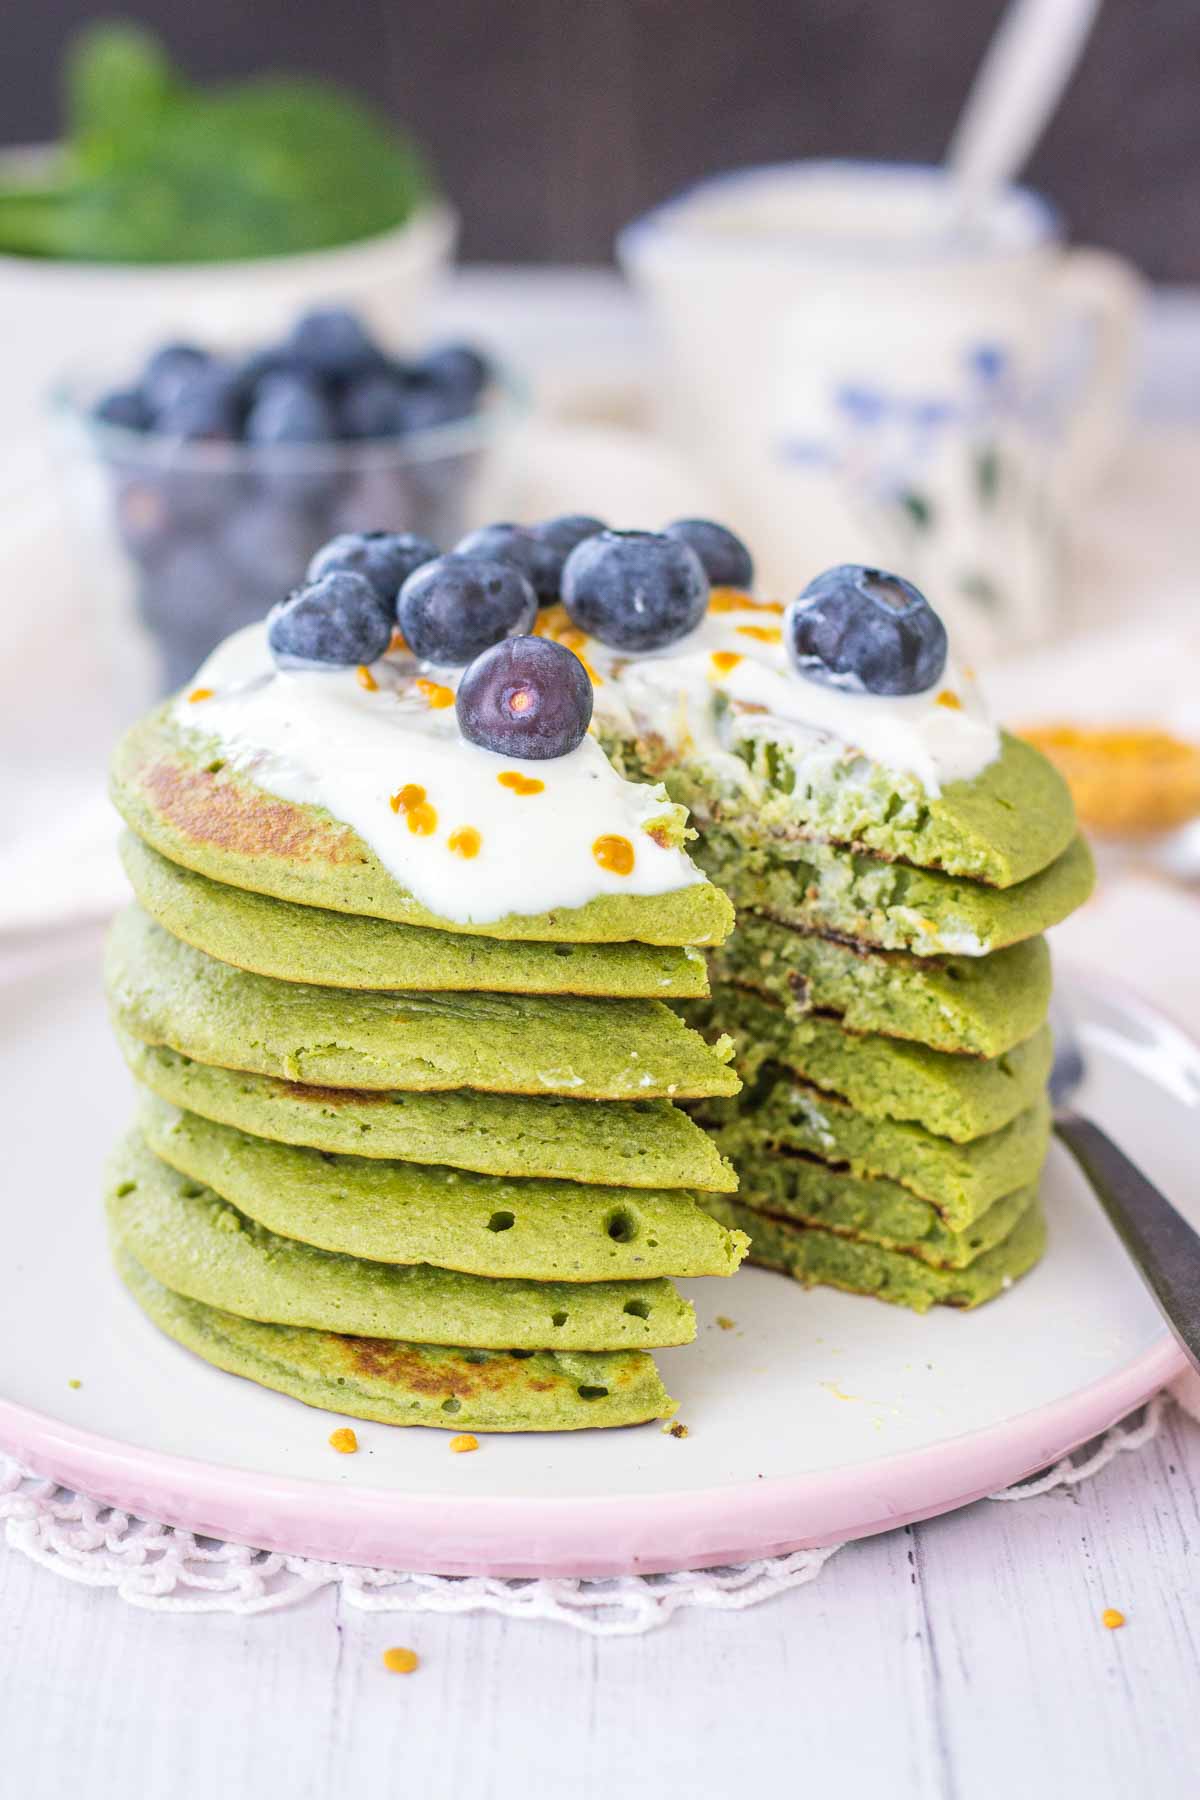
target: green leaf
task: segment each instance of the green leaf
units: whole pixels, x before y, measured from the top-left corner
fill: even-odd
[[[78,167],[100,169],[134,149],[158,124],[176,96],[184,91],[160,42],[152,33],[128,21],[98,23],[77,35],[67,51],[65,70],[66,107],[72,146]]]

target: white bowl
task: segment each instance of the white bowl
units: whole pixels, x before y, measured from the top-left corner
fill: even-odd
[[[173,335],[249,341],[271,337],[308,306],[330,302],[351,304],[390,344],[417,344],[425,334],[429,302],[453,252],[459,222],[453,210],[441,201],[428,204],[395,229],[329,250],[230,262],[161,264],[89,263],[0,255],[0,317],[4,322],[4,377],[0,410],[0,469],[40,433],[46,393],[65,363],[96,346],[124,345],[134,356]],[[34,172],[54,154],[48,147],[0,152],[0,182]]]

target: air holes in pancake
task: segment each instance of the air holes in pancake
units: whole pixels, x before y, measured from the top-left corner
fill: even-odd
[[[468,1349],[463,1352],[463,1359],[467,1364],[477,1365],[485,1363],[489,1360],[486,1352],[480,1350]]]
[[[567,1322],[569,1316],[567,1312],[563,1311],[556,1311],[552,1316],[552,1325],[557,1328],[563,1327]]]
[[[511,1229],[515,1223],[515,1215],[510,1211],[501,1210],[493,1213],[487,1222],[487,1229],[493,1232],[502,1232]]]
[[[127,1181],[120,1184],[115,1190],[117,1198],[125,1197],[136,1190],[137,1183],[133,1181]]]
[[[633,1299],[626,1302],[623,1308],[625,1314],[647,1320],[650,1313],[649,1303],[640,1299]]]
[[[220,772],[226,766],[225,759],[217,759],[207,765],[204,772],[214,775]]]
[[[575,952],[575,946],[568,944],[559,944],[554,946],[554,954],[561,957],[571,957]]]
[[[452,1395],[442,1403],[441,1410],[448,1414],[455,1414],[461,1410],[461,1401]]]
[[[180,1188],[181,1197],[188,1200],[194,1200],[200,1198],[204,1191],[202,1187],[194,1183],[188,1183]]]
[[[536,1353],[531,1349],[514,1349],[507,1352],[511,1357],[517,1360],[525,1360],[530,1358]]]
[[[615,1242],[624,1243],[632,1242],[639,1235],[640,1219],[631,1207],[623,1206],[614,1209],[606,1218],[605,1227],[610,1238]]]
[[[594,1400],[607,1397],[610,1390],[603,1386],[583,1384],[576,1389],[579,1397],[584,1400]]]

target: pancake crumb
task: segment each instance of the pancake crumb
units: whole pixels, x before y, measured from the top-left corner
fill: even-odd
[[[725,1315],[717,1315],[715,1321],[718,1327],[723,1331],[729,1331],[735,1329],[735,1321]]]
[[[476,1451],[479,1447],[478,1438],[472,1434],[467,1433],[456,1435],[450,1442],[450,1450],[454,1453],[466,1453]]]
[[[407,1647],[389,1647],[383,1651],[382,1660],[386,1670],[395,1673],[406,1674],[414,1672],[419,1666],[419,1658],[416,1652]]]
[[[675,1421],[662,1426],[663,1433],[678,1439],[686,1439],[689,1435],[689,1429],[683,1422]]]
[[[331,1447],[341,1454],[351,1454],[357,1452],[359,1447],[355,1431],[348,1427],[342,1427],[334,1430],[330,1435],[328,1441]]]
[[[69,1378],[67,1384],[70,1389],[76,1390],[81,1388],[82,1384],[81,1380],[77,1378]]]
[[[1119,1610],[1111,1607],[1105,1609],[1101,1615],[1101,1622],[1108,1630],[1116,1630],[1126,1625],[1126,1616]]]

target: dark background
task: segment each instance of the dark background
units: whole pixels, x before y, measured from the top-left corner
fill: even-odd
[[[339,79],[410,125],[433,153],[446,186],[464,214],[466,259],[597,261],[609,256],[614,229],[653,202],[708,171],[741,163],[831,152],[933,160],[941,155],[971,74],[1002,8],[1001,0],[189,0],[143,0],[123,12],[161,27],[189,73],[202,78],[290,67]],[[1073,87],[1036,155],[1028,177],[1059,203],[1076,237],[1122,249],[1158,279],[1200,280],[1200,0],[1108,0]],[[51,136],[58,116],[57,71],[62,44],[73,27],[99,10],[78,0],[8,0],[0,43],[0,140],[25,141]]]

